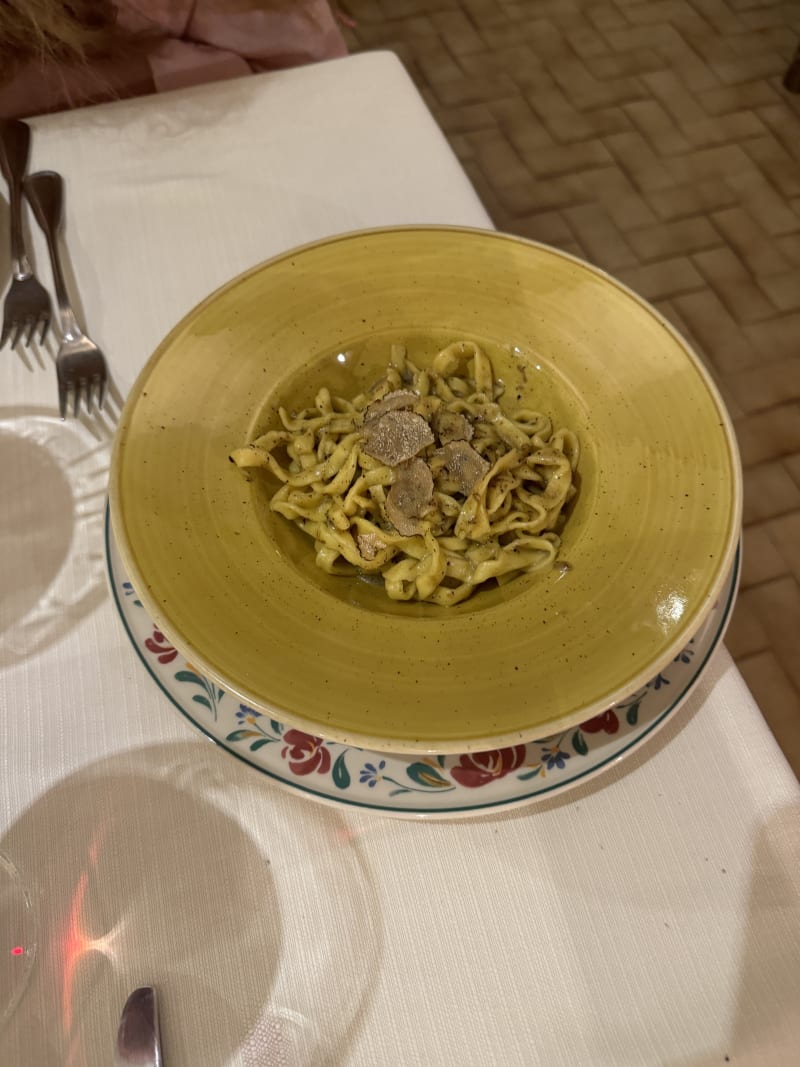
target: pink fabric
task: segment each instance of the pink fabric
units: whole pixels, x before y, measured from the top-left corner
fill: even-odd
[[[294,66],[344,55],[347,49],[327,0],[299,0],[277,8],[235,10],[238,5],[221,0],[117,0],[119,26],[132,34],[153,34],[126,55],[90,63],[85,67],[30,64],[17,71],[11,81],[0,84],[0,117],[23,117],[119,96],[130,96],[241,76],[250,72]]]

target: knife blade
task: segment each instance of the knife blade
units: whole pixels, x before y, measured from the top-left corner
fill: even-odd
[[[161,1051],[157,999],[155,987],[146,986],[134,990],[126,1000],[122,1013],[118,1030],[114,1059],[114,1067],[163,1067]]]

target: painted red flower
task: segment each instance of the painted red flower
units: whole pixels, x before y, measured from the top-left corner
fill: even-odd
[[[324,746],[323,739],[302,732],[291,728],[282,737],[287,743],[282,750],[282,758],[288,759],[290,768],[293,773],[299,775],[307,775],[315,771],[321,774],[325,774],[330,770],[331,758],[329,749]]]
[[[170,645],[166,638],[158,629],[154,627],[152,636],[145,640],[145,646],[148,650],[156,655],[159,662],[165,664],[172,662],[178,656],[178,652],[174,647]]]
[[[477,788],[502,777],[522,766],[526,757],[526,745],[519,745],[509,748],[473,753],[460,756],[458,764],[451,769],[451,776],[464,787]]]
[[[593,733],[604,732],[608,734],[615,734],[619,728],[619,721],[616,714],[613,710],[609,710],[581,724],[581,728],[584,732]]]

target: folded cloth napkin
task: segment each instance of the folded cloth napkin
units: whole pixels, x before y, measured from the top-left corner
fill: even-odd
[[[251,72],[290,67],[344,55],[348,50],[327,0],[242,0],[236,4],[220,0],[116,0],[117,24],[124,37],[129,34],[130,46],[118,49],[113,56],[87,60],[84,65],[43,59],[26,63],[8,75],[0,74],[0,118],[24,117],[110,99],[138,95],[240,76]]]

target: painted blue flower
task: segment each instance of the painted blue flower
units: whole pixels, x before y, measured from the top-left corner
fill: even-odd
[[[362,784],[366,784],[372,789],[382,777],[380,772],[386,767],[386,760],[381,760],[376,766],[371,763],[366,763],[362,768],[360,772],[359,779]]]
[[[545,764],[547,769],[551,770],[555,768],[564,769],[566,760],[570,758],[570,754],[555,748],[551,748],[543,747],[541,759]]]
[[[240,704],[239,708],[235,713],[235,718],[240,722],[248,721],[252,722],[257,718],[262,717],[263,714],[243,704]]]

